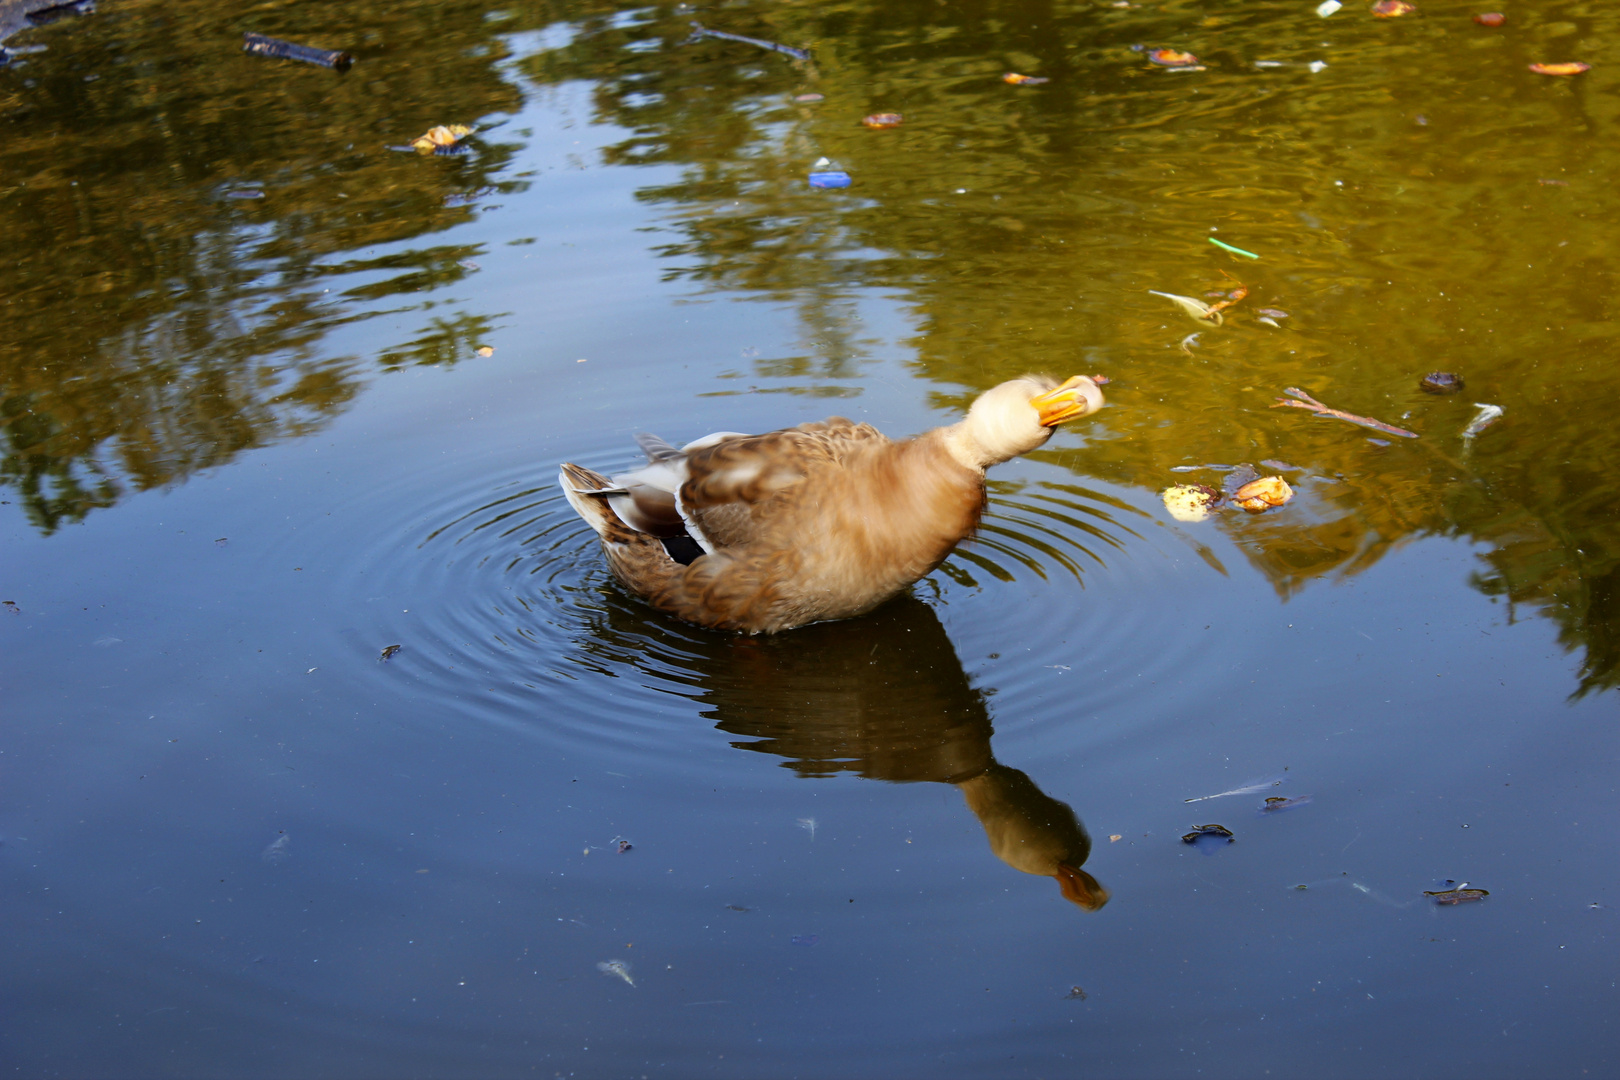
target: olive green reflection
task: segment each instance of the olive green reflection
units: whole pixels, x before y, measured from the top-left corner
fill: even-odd
[[[1042,792],[1024,772],[996,762],[991,746],[992,724],[983,695],[970,684],[945,629],[932,609],[909,594],[860,619],[812,626],[769,638],[738,638],[682,657],[682,666],[695,668],[706,713],[721,731],[740,737],[737,748],[776,755],[803,777],[830,776],[843,771],[895,783],[934,782],[955,785],[984,830],[993,853],[1013,869],[1056,879],[1065,898],[1088,911],[1103,907],[1110,894],[1081,868],[1091,852],[1091,839],[1070,806]]]

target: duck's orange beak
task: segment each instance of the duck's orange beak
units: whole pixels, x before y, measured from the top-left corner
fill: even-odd
[[[1084,376],[1073,376],[1055,389],[1032,398],[1030,403],[1038,412],[1041,425],[1050,427],[1069,420],[1087,415],[1100,409],[1105,401],[1102,391],[1092,379]]]

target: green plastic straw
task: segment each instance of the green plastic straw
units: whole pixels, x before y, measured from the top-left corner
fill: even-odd
[[[1251,252],[1232,246],[1212,237],[1208,237],[1209,242],[1226,251],[1252,259],[1258,260],[1260,256]]]

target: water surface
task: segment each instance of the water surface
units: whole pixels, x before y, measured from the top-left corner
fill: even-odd
[[[1303,4],[686,5],[394,3],[358,10],[296,2],[233,13],[192,2],[114,1],[10,33],[0,81],[0,285],[9,333],[0,338],[0,880],[15,931],[5,955],[4,1057],[26,1075],[1181,1076],[1579,1076],[1614,1072],[1614,693],[1620,669],[1614,345],[1616,75],[1602,63],[1620,18],[1593,4],[1538,4],[1487,30],[1454,5],[1382,21],[1353,4],[1325,21]],[[658,616],[619,588],[553,483],[560,460],[612,472],[634,462],[634,431],[766,430],[840,412],[899,436],[951,420],[980,389],[1027,370],[1108,374],[1110,407],[993,474],[987,527],[909,594],[866,618],[759,639],[713,634]],[[1157,493],[1270,458],[1297,491],[1282,510],[1177,523]],[[244,30],[355,53],[347,74],[240,53]],[[1270,405],[1288,387],[1419,433],[1412,441]],[[1221,327],[1201,326],[1150,290],[1198,296],[1248,286]],[[387,150],[449,122],[478,126],[459,156]],[[691,21],[813,51],[810,62],[689,33]],[[1422,895],[1450,879],[1490,891],[1484,901],[1440,908]],[[854,177],[847,190],[810,190],[805,177],[822,156]],[[1203,71],[1154,68],[1134,46],[1195,52]],[[1531,61],[1591,61],[1575,80],[1532,74]],[[1417,389],[1433,369],[1465,376],[1456,397]],[[1502,420],[1464,440],[1477,401],[1503,407]],[[1233,830],[1233,844],[1181,843],[1208,822]],[[1279,788],[1187,804],[1281,774]],[[1267,794],[1311,798],[1285,814],[1262,811]],[[862,128],[871,112],[903,113],[896,130]]]

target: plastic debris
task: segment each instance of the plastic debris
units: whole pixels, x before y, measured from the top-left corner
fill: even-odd
[[[697,38],[708,37],[738,42],[781,53],[798,60],[810,60],[809,51],[732,33],[708,29],[694,21],[690,24],[692,29],[692,36]]]
[[[1499,406],[1481,403],[1474,403],[1480,411],[1466,427],[1462,433],[1461,438],[1468,439],[1474,437],[1492,424],[1504,414],[1504,410]]]
[[[1343,5],[1339,0],[1324,0],[1315,9],[1315,13],[1320,17],[1325,19],[1342,9]]]
[[[1433,394],[1452,394],[1461,391],[1466,384],[1460,375],[1454,373],[1437,371],[1425,375],[1420,381],[1419,386],[1421,390]]]
[[[1002,76],[1003,81],[1012,85],[1039,85],[1050,81],[1049,78],[1031,76],[1015,73],[1007,73]]]
[[[1217,326],[1225,322],[1220,310],[1204,303],[1198,299],[1154,290],[1147,290],[1150,294],[1160,296],[1170,300],[1178,305],[1191,317],[1199,321],[1213,321]]]
[[[354,57],[346,51],[323,50],[277,39],[260,34],[248,32],[244,34],[243,51],[256,55],[297,60],[344,72],[353,64]]]
[[[634,989],[636,985],[630,973],[630,965],[623,961],[615,959],[597,963],[596,968],[605,975],[616,977],[621,979]]]
[[[1556,76],[1571,76],[1583,73],[1590,70],[1590,65],[1582,62],[1564,62],[1562,63],[1533,63],[1528,66],[1531,71],[1541,74]]]
[[[1208,237],[1208,242],[1228,252],[1256,260],[1261,257],[1257,254],[1244,250],[1223,242],[1213,237]]]
[[[1235,840],[1234,834],[1227,828],[1218,824],[1207,824],[1193,827],[1192,831],[1182,836],[1182,843],[1192,844],[1201,838],[1207,836],[1225,838],[1229,844]]]
[[[1279,398],[1271,407],[1293,407],[1315,412],[1319,416],[1334,418],[1402,437],[1411,438],[1419,438],[1417,434],[1374,419],[1352,414],[1326,406],[1298,388],[1285,388],[1285,393],[1300,400],[1287,400]]]
[[[1472,18],[1477,24],[1488,27],[1498,27],[1504,24],[1506,17],[1503,13],[1498,12],[1476,13]]]
[[[387,662],[402,649],[402,645],[397,644],[393,644],[382,649],[379,658],[379,662]]]
[[[1162,499],[1166,509],[1175,520],[1190,523],[1205,521],[1222,500],[1220,492],[1206,485],[1173,485],[1162,493]]]
[[[1273,476],[1255,480],[1239,488],[1232,497],[1233,503],[1240,508],[1251,513],[1260,513],[1272,508],[1284,505],[1293,497],[1293,490],[1281,477]]]
[[[809,185],[813,188],[831,189],[849,187],[853,181],[849,173],[842,171],[834,170],[830,171],[812,171],[808,176]]]
[[[1416,6],[1403,0],[1380,0],[1372,5],[1371,11],[1374,16],[1382,18],[1389,18],[1400,17],[1416,11]]]
[[[871,129],[885,129],[900,126],[903,121],[903,114],[893,113],[878,113],[864,117],[861,124]]]

